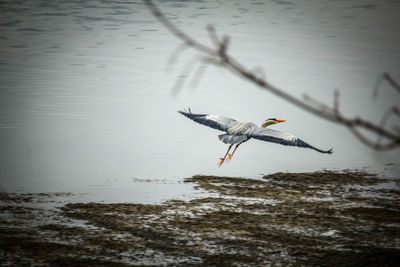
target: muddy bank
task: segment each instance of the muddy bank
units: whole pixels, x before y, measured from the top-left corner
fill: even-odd
[[[276,265],[331,266],[395,266],[400,260],[400,193],[395,180],[357,171],[330,172],[330,171],[309,173],[278,173],[258,179],[248,179],[232,177],[196,176],[184,180],[198,189],[209,193],[208,197],[185,200],[170,200],[158,205],[125,203],[115,204],[93,203],[73,203],[46,206],[56,197],[52,194],[0,194],[0,247],[1,265],[20,265],[27,264],[91,266],[107,265],[120,266],[130,265],[151,266],[165,265],[178,266],[262,266],[268,264]]]

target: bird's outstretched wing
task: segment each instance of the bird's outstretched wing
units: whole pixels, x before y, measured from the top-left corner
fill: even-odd
[[[190,109],[189,112],[179,111],[178,112],[194,121],[218,130],[225,131],[231,127],[238,123],[239,122],[235,120],[230,118],[219,115],[207,114],[194,114],[190,112]]]
[[[332,153],[332,149],[326,150],[322,150],[310,145],[302,140],[291,134],[278,131],[270,129],[260,128],[258,128],[253,131],[253,133],[249,135],[249,137],[269,142],[277,143],[288,146],[295,146],[299,147],[310,148],[322,153],[327,153],[331,154]]]

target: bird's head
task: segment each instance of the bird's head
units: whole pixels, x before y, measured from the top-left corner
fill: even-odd
[[[262,123],[262,128],[265,128],[270,125],[277,124],[283,122],[285,122],[285,120],[273,118],[270,118],[266,120]]]

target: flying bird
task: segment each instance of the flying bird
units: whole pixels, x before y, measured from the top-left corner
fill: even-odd
[[[230,160],[233,156],[239,146],[252,138],[264,141],[276,143],[288,146],[294,146],[314,149],[319,152],[331,154],[333,149],[325,150],[319,149],[307,143],[291,134],[270,129],[266,129],[268,126],[280,123],[286,121],[281,119],[271,118],[264,121],[260,127],[251,122],[239,122],[233,119],[219,115],[207,114],[192,114],[189,108],[188,112],[184,111],[177,111],[181,114],[196,122],[224,132],[225,133],[218,136],[221,141],[229,145],[228,149],[224,156],[219,161],[218,166],[222,165],[226,159]],[[236,145],[231,155],[229,153],[230,150],[235,143]]]

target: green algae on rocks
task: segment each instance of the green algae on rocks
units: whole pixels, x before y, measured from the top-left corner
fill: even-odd
[[[103,265],[124,266],[256,266],[276,265],[307,266],[393,266],[400,261],[400,194],[398,188],[383,186],[398,181],[359,171],[322,171],[310,173],[277,173],[254,179],[197,175],[183,180],[210,195],[188,200],[170,200],[158,205],[127,203],[108,204],[102,203],[71,203],[47,214],[52,220],[41,220],[46,211],[21,204],[34,201],[35,195],[1,195],[0,219],[0,251],[3,263],[19,264],[66,265],[93,266]]]

